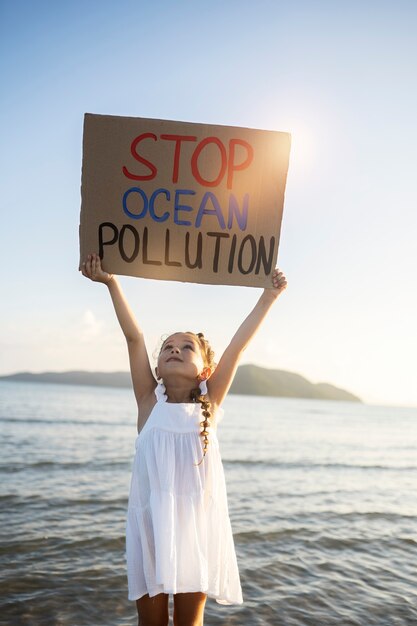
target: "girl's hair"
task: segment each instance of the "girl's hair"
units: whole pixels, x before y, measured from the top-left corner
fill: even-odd
[[[211,410],[211,404],[208,399],[207,396],[202,394],[199,386],[198,386],[190,391],[190,401],[201,403],[202,413],[204,420],[199,424],[202,428],[200,435],[203,439],[203,455],[200,461],[195,465],[200,465],[206,456],[209,440],[208,438],[209,434],[208,427],[210,426]],[[192,336],[199,346],[205,365],[212,370],[216,367],[216,363],[214,361],[214,353],[208,341],[201,332],[197,334],[189,331],[188,330],[185,334]],[[166,339],[165,339],[162,345],[165,343]]]
[[[201,459],[196,465],[200,465],[206,455],[209,441],[208,438],[209,434],[208,427],[210,426],[211,410],[211,404],[208,400],[207,396],[201,394],[200,386],[190,391],[190,399],[195,402],[200,402],[202,409],[202,413],[204,420],[199,424],[202,428],[200,435],[203,439],[203,455]],[[186,333],[193,336],[199,344],[202,355],[207,367],[214,369],[216,365],[214,361],[214,353],[208,341],[204,337],[203,333]]]

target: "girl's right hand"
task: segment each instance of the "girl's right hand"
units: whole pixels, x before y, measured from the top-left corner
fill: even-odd
[[[83,275],[93,281],[102,283],[107,284],[112,280],[114,275],[104,271],[101,267],[101,262],[100,258],[96,253],[92,253],[87,256],[87,261],[82,263],[81,271]]]

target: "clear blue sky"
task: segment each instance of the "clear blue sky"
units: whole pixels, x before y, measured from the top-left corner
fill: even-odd
[[[292,132],[293,143],[278,263],[288,276],[289,286],[245,355],[245,362],[299,372],[314,382],[326,381],[348,389],[369,402],[417,406],[416,360],[417,348],[417,188],[416,184],[417,138],[417,4],[413,2],[344,2],[215,1],[141,2],[127,1],[17,2],[0,3],[1,133],[2,304],[0,311],[0,373],[72,369],[127,370],[126,350],[105,289],[82,278],[77,271],[82,127],[84,112],[160,118],[246,126]],[[185,328],[203,329],[219,353],[258,297],[258,289],[213,287],[121,278],[126,293],[145,330],[151,352],[162,333]]]

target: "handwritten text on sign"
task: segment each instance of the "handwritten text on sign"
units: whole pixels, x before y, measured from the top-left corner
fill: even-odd
[[[80,229],[81,261],[91,250],[98,250],[106,270],[117,273],[147,277],[195,282],[263,286],[270,284],[270,275],[275,265],[277,255],[290,141],[288,134],[237,128],[133,118],[85,115],[81,223]]]

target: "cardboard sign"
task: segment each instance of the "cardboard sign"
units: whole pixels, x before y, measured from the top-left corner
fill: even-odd
[[[290,134],[280,132],[159,120],[86,114],[84,124],[81,215],[80,220],[80,265],[89,252],[97,252],[102,259],[102,268],[111,273],[157,279],[203,283],[269,287],[277,257],[290,146]]]

